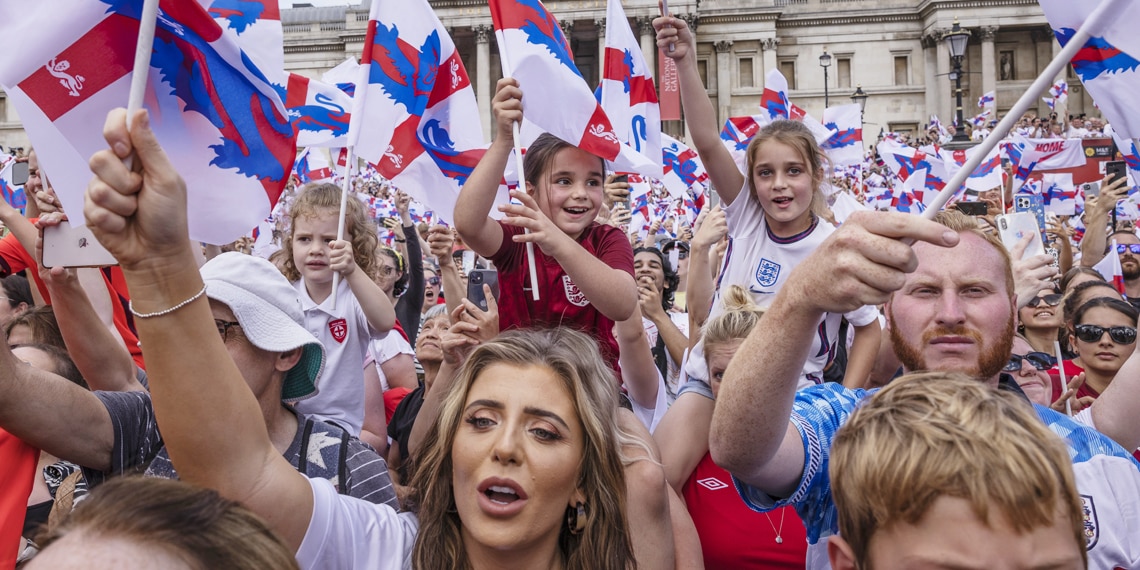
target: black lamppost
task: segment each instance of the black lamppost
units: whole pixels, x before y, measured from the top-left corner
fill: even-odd
[[[961,28],[956,17],[951,31],[942,36],[949,49],[952,63],[954,68],[948,76],[955,82],[956,100],[956,120],[957,126],[952,141],[956,142],[969,143],[969,138],[966,133],[963,114],[962,91],[961,81],[962,77],[962,64],[966,53],[970,32]]]
[[[824,48],[824,52],[819,58],[819,65],[824,69],[825,81],[825,108],[829,107],[828,82],[828,69],[832,61],[832,56],[828,54],[826,48]]]
[[[861,120],[862,120],[866,105],[869,96],[862,90],[861,85],[857,85],[857,90],[849,97],[853,102],[859,105],[861,113]]]

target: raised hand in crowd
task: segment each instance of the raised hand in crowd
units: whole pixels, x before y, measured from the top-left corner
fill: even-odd
[[[1073,377],[1067,383],[1065,391],[1054,401],[1050,404],[1050,408],[1061,413],[1070,413],[1075,414],[1089,407],[1094,403],[1095,399],[1091,396],[1077,397],[1076,395],[1081,386],[1085,383],[1085,374],[1082,372]]]
[[[430,253],[438,262],[442,289],[447,308],[448,314],[452,314],[461,306],[461,301],[466,293],[466,284],[452,255],[455,241],[451,228],[441,225],[435,225],[429,228],[427,242]]]
[[[1128,189],[1126,177],[1111,183],[1110,178],[1106,176],[1101,183],[1099,194],[1093,198],[1086,198],[1084,221],[1086,229],[1085,234],[1080,243],[1082,266],[1091,267],[1104,258],[1109,241],[1108,231],[1109,216],[1115,209],[1118,202],[1126,197]]]
[[[1040,292],[1053,289],[1055,280],[1060,276],[1053,257],[1048,254],[1039,254],[1034,256],[1023,258],[1027,248],[1034,239],[1034,235],[1027,235],[1010,250],[1018,307],[1020,309],[1037,297]]]
[[[90,285],[91,289],[106,296],[103,280],[97,273],[92,274],[90,268],[81,276],[82,269],[59,267],[48,268],[41,265],[38,273],[50,293],[54,314],[69,355],[91,390],[122,391],[140,391],[145,389],[137,378],[135,364],[112,323],[105,322],[96,311],[81,279],[86,278],[95,280]],[[40,215],[35,227],[41,230],[60,224],[65,219],[61,211]],[[42,235],[36,239],[36,259],[43,259],[43,240]]]
[[[497,336],[499,332],[499,316],[498,305],[488,284],[483,285],[488,308],[485,312],[465,297],[461,305],[450,314],[452,325],[441,337],[443,361],[432,387],[425,396],[423,404],[416,418],[409,440],[409,452],[414,457],[428,431],[439,415],[441,406],[458,374],[459,369],[473,349]]]
[[[688,281],[686,291],[686,303],[689,308],[690,330],[690,344],[695,344],[700,337],[699,330],[709,315],[706,307],[711,307],[715,293],[714,276],[717,266],[713,259],[719,255],[718,249],[720,244],[725,242],[728,234],[728,227],[725,214],[719,204],[705,211],[698,217],[695,234],[691,242],[690,248]]]
[[[628,204],[630,197],[630,184],[626,181],[619,181],[615,179],[619,176],[615,173],[612,173],[606,177],[604,188],[603,206],[612,210],[616,203],[623,203]]]
[[[611,208],[610,215],[609,224],[615,227],[624,229],[628,227],[631,219],[631,213],[625,202],[618,202]]]

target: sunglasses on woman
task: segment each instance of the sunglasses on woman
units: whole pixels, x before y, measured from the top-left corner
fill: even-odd
[[[441,282],[441,278],[437,276],[429,277],[426,281],[427,285],[432,286],[438,286]]]
[[[1136,244],[1117,244],[1116,247],[1117,253],[1121,255],[1129,251],[1133,254],[1140,255],[1140,243]]]
[[[1048,306],[1058,306],[1062,298],[1062,295],[1058,293],[1053,294],[1049,294],[1042,296],[1032,298],[1034,299],[1029,300],[1026,306],[1031,308],[1035,308],[1042,304],[1042,303]]]
[[[1030,352],[1024,355],[1012,354],[1008,362],[1003,371],[1008,372],[1012,372],[1021,370],[1023,361],[1027,361],[1035,368],[1040,371],[1048,370],[1057,364],[1054,356],[1043,352]]]
[[[1082,324],[1074,326],[1074,333],[1078,340],[1088,343],[1092,343],[1099,342],[1105,332],[1108,332],[1111,340],[1115,343],[1125,345],[1135,343],[1137,336],[1137,329],[1134,327],[1123,326],[1109,327],[1107,328],[1089,324]]]

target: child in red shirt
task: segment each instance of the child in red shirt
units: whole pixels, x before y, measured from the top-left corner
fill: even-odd
[[[513,145],[512,123],[522,120],[522,94],[513,78],[499,81],[493,107],[498,135],[464,186],[455,205],[455,225],[464,242],[476,252],[492,261],[498,270],[501,295],[499,305],[501,330],[533,326],[571,326],[593,335],[610,366],[617,369],[618,348],[612,332],[614,322],[630,318],[639,298],[633,274],[633,251],[622,230],[594,222],[602,203],[605,161],[547,133],[542,134],[525,153],[524,174],[527,191],[515,190],[510,195],[522,204],[499,206],[505,217],[498,222],[488,216]],[[530,281],[525,243],[534,243],[537,284]],[[538,286],[541,300],[535,302],[530,288]]]

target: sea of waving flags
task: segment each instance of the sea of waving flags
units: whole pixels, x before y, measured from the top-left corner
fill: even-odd
[[[187,0],[161,3],[145,103],[158,136],[189,183],[192,238],[215,243],[228,242],[263,223],[291,178],[300,183],[343,180],[344,176],[403,188],[414,197],[418,221],[449,220],[458,193],[487,147],[473,89],[459,53],[427,0],[372,0],[361,58],[351,57],[318,79],[286,72],[279,5],[269,1]],[[695,151],[662,132],[653,74],[618,0],[610,0],[598,98],[576,66],[568,40],[554,15],[538,0],[489,0],[504,75],[515,76],[524,92],[524,140],[546,130],[606,160],[613,171],[630,174],[635,225],[642,229],[670,217],[692,224],[706,200],[709,177]],[[21,57],[0,60],[0,78],[66,208],[73,215],[81,215],[87,157],[102,146],[101,127],[106,110],[126,104],[142,0],[59,0],[0,5],[0,32],[21,50]],[[790,101],[788,83],[778,70],[768,72],[756,112],[726,120],[721,139],[743,168],[745,149],[765,125],[780,119],[803,121],[827,152],[832,171],[870,207],[920,212],[972,155],[973,151],[907,147],[895,133],[884,133],[876,148],[883,172],[868,172],[861,109],[856,105],[830,106],[819,120]],[[1128,23],[1140,21],[1140,5],[1132,4],[1091,36],[1073,60],[1073,68],[1115,130],[1135,187],[1140,179],[1140,161],[1133,137],[1140,136],[1140,120],[1131,110],[1129,95],[1140,88],[1140,39],[1128,33]],[[1050,172],[1085,164],[1080,141],[1032,140],[1014,135],[984,159],[966,180],[960,199],[1003,184],[1002,158],[1009,159],[1016,190],[1044,195],[1046,207],[1058,213],[1079,210],[1082,196],[1071,180]],[[1042,0],[1041,5],[1060,43],[1066,44],[1097,3]],[[990,91],[977,100],[980,113],[971,120],[980,128],[996,118],[996,92]],[[0,191],[11,204],[24,199],[7,177],[11,165],[2,165]],[[1061,80],[1051,87],[1045,101],[1052,107],[1065,103],[1070,87]],[[392,206],[373,196],[368,208],[380,218]],[[517,175],[507,171],[499,200],[505,201],[505,188]],[[931,117],[930,128],[946,136],[938,117]]]

